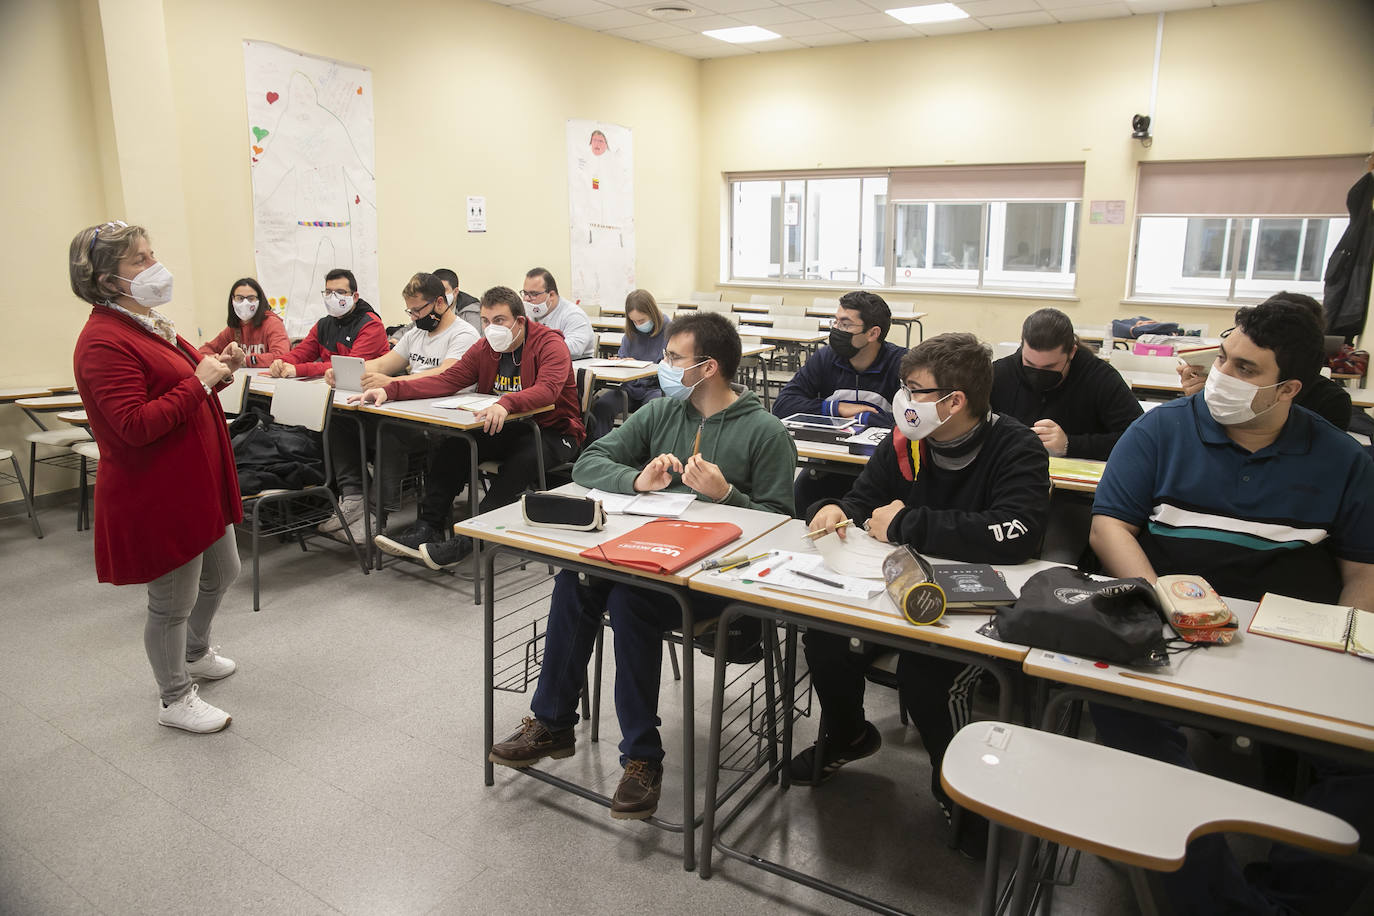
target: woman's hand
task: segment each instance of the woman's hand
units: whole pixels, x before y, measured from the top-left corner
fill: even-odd
[[[228,367],[216,356],[205,356],[196,367],[195,376],[203,385],[213,388],[223,382],[227,376],[232,374]]]
[[[245,366],[247,354],[237,342],[231,341],[218,357],[232,373]]]

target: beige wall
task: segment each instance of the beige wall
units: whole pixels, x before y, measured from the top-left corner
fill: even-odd
[[[698,61],[475,0],[409,0],[383,5],[367,0],[236,0],[5,0],[0,3],[0,69],[11,138],[3,153],[11,215],[0,257],[6,281],[0,387],[71,382],[70,354],[86,310],[72,298],[66,278],[67,243],[79,228],[115,215],[149,225],[158,254],[177,276],[177,298],[168,310],[185,336],[212,335],[222,326],[228,282],[255,271],[241,40],[251,38],[369,66],[374,79],[381,311],[389,321],[399,321],[401,288],[414,271],[450,265],[470,291],[520,283],[526,269],[538,263],[566,282],[569,272],[565,121],[570,118],[602,119],[629,126],[635,134],[638,280],[649,289],[668,294],[690,289],[697,275]],[[0,407],[0,446],[27,451],[22,438],[32,425],[13,408]],[[462,216],[468,193],[488,197],[489,232],[468,236]],[[40,472],[39,492],[73,485],[74,476]],[[13,487],[0,489],[0,503],[19,497]]]
[[[721,287],[722,172],[764,169],[1074,161],[1085,163],[1084,199],[1126,199],[1126,226],[1080,224],[1077,302],[973,295],[892,294],[892,302],[916,302],[929,313],[927,331],[969,329],[990,340],[1016,340],[1023,315],[1045,304],[1063,308],[1081,325],[1102,325],[1109,317],[1143,313],[1225,328],[1232,310],[1124,305],[1137,162],[1148,160],[1310,155],[1367,152],[1373,143],[1374,61],[1367,41],[1374,32],[1374,7],[1358,0],[1273,0],[1263,3],[1166,14],[1153,148],[1145,149],[1129,138],[1131,114],[1148,111],[1156,25],[1149,16],[712,60],[703,64],[701,267],[697,288]],[[790,295],[804,302],[825,292],[795,290]],[[760,291],[725,285],[726,297]]]

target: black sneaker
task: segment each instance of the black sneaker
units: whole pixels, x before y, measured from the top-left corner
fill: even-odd
[[[866,721],[862,735],[856,743],[845,745],[838,744],[832,740],[826,740],[824,758],[818,778],[813,779],[815,768],[816,748],[815,744],[793,757],[789,764],[790,780],[792,784],[805,786],[818,785],[826,781],[842,766],[876,753],[881,748],[882,740],[880,734],[872,724]]]
[[[420,560],[424,559],[420,551],[422,545],[439,539],[440,535],[439,531],[423,521],[418,521],[406,529],[396,535],[380,534],[374,537],[374,542],[379,549],[388,554]]]
[[[612,818],[640,820],[649,818],[655,813],[660,799],[663,770],[661,763],[638,759],[631,759],[627,763],[621,780],[613,797],[610,812]]]
[[[459,536],[445,541],[431,541],[420,545],[419,551],[425,564],[433,570],[439,570],[456,565],[464,560],[472,552],[473,542],[469,537]]]

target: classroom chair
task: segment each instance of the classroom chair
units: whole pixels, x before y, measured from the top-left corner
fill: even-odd
[[[12,450],[0,448],[0,463],[8,461],[13,468],[13,474],[0,468],[0,486],[15,482],[20,489],[35,537],[41,539],[44,535],[40,524],[37,518],[36,511],[31,492],[26,484],[18,462]]]
[[[333,404],[333,389],[326,385],[298,380],[282,380],[276,384],[268,410],[277,424],[302,426],[320,436],[322,442],[325,483],[292,490],[271,490],[244,496],[244,525],[248,527],[251,537],[253,592],[253,611],[260,610],[260,541],[263,536],[295,537],[302,550],[306,551],[305,538],[313,535],[319,523],[331,517],[337,518],[364,575],[370,574],[367,559],[342,516],[337,497],[330,485],[333,480],[328,431]]]
[[[80,462],[71,447],[74,443],[92,440],[91,434],[84,428],[64,424],[50,429],[42,422],[41,415],[59,409],[50,405],[57,397],[42,398],[26,398],[15,401],[15,405],[21,408],[39,429],[25,435],[25,439],[29,444],[28,489],[31,494],[36,494],[35,474],[37,465],[42,464],[52,467],[77,469]],[[40,445],[51,452],[40,456],[38,450]]]
[[[602,313],[602,308],[600,303],[589,303],[579,302],[577,303],[584,313],[590,318],[594,318],[599,317]]]
[[[783,304],[783,295],[752,294],[749,301],[753,305],[779,306]]]
[[[838,309],[840,302],[840,298],[822,297],[815,297],[812,302],[812,308],[832,310]]]
[[[693,291],[690,297],[690,301],[701,302],[719,302],[722,298],[722,292]]]
[[[1349,823],[1330,814],[1209,775],[1067,736],[1004,722],[979,721],[958,731],[945,753],[940,784],[958,804],[1025,835],[1017,868],[1010,913],[1035,912],[1040,878],[1032,878],[1035,838],[1127,864],[1134,889],[1145,913],[1155,913],[1142,869],[1173,871],[1182,866],[1188,842],[1202,835],[1224,832],[1244,833],[1341,857],[1357,852],[1360,836]],[[987,874],[984,880],[983,913],[993,913],[997,875]]]
[[[79,500],[77,520],[77,531],[88,530],[91,524],[91,512],[89,508],[90,484],[96,477],[100,456],[97,444],[93,441],[83,441],[72,444],[72,451],[80,458],[79,475]]]
[[[234,374],[232,383],[218,391],[218,397],[226,417],[234,417],[242,412],[248,398],[250,376],[248,371],[241,369]]]
[[[737,322],[737,317],[734,311],[734,303],[720,302],[699,302],[697,306],[697,312],[711,312],[721,314]]]

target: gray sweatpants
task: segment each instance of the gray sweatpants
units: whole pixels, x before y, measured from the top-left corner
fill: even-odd
[[[190,690],[191,679],[186,670],[186,661],[198,659],[209,649],[211,624],[223,596],[241,571],[234,531],[232,526],[205,551],[174,570],[148,583],[148,613],[144,635],[145,649],[153,670],[163,702],[169,704]]]

